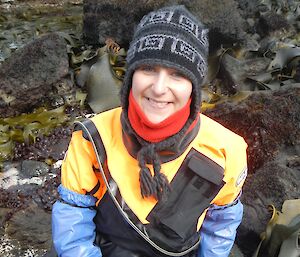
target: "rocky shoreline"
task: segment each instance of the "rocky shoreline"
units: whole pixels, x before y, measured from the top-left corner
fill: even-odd
[[[122,14],[131,13],[130,26],[134,26],[143,13],[168,3],[170,1],[140,1],[132,9],[133,1],[104,1],[98,2],[86,0],[75,5],[83,11],[82,41],[77,42],[74,37],[69,37],[67,33],[47,33],[27,42],[3,61],[0,65],[0,155],[2,162],[0,174],[0,255],[4,257],[32,256],[37,257],[54,257],[51,239],[51,208],[57,197],[56,189],[60,182],[60,166],[70,140],[73,120],[91,115],[94,113],[83,93],[88,94],[88,84],[90,80],[97,85],[98,78],[88,79],[90,68],[100,61],[99,52],[108,36],[125,48],[131,35],[128,29],[128,21],[121,20]],[[284,200],[300,198],[300,64],[300,21],[292,16],[300,12],[300,4],[295,1],[290,1],[290,6],[285,6],[278,0],[277,6],[267,5],[258,7],[258,1],[241,1],[202,1],[200,7],[197,1],[175,1],[189,5],[207,23],[211,31],[209,40],[213,42],[210,57],[210,73],[203,91],[203,112],[210,117],[244,137],[248,145],[248,156],[249,174],[244,187],[242,199],[245,207],[244,219],[238,230],[236,244],[231,256],[240,257],[251,257],[260,240],[260,233],[264,231],[270,215],[267,206],[272,203],[280,210]],[[18,4],[18,1],[1,1],[0,8],[8,4]],[[47,4],[55,5],[57,1],[43,1]],[[281,48],[290,49],[286,54]],[[236,22],[232,22],[230,17],[235,17]],[[90,25],[93,20],[97,28]],[[100,10],[106,10],[103,16]],[[223,17],[222,25],[219,21]]]

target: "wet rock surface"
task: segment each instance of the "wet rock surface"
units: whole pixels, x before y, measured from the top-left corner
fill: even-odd
[[[23,48],[18,50],[0,66],[0,117],[14,116],[30,110],[50,92],[52,85],[67,75],[69,66],[67,52],[67,46],[65,41],[60,35],[53,33],[44,36],[28,44]]]
[[[1,256],[6,257],[14,256],[18,257],[25,256],[43,256],[51,251],[52,242],[51,237],[51,212],[52,206],[58,197],[57,192],[57,188],[60,182],[59,170],[50,170],[46,174],[37,177],[36,173],[32,174],[22,174],[22,170],[11,168],[3,172],[5,177],[0,179],[1,184],[0,195],[0,215],[1,219],[0,240],[1,244],[0,249]],[[42,162],[34,161],[35,165],[32,170],[40,170],[40,167],[45,165]]]
[[[48,159],[49,161],[54,160],[61,160],[64,156],[71,137],[72,129],[72,125],[68,126],[55,128],[52,133],[48,136],[42,138],[38,137],[35,142],[30,144],[22,143],[16,143],[14,150],[14,160],[25,159],[38,160],[43,161]]]
[[[30,206],[25,209],[18,211],[11,219],[9,224],[7,228],[7,233],[11,236],[15,235],[16,239],[21,242],[24,241],[24,245],[29,244],[35,243],[42,244],[46,243],[45,248],[49,242],[47,234],[49,234],[50,230],[45,230],[45,225],[50,223],[49,215],[45,212],[35,206]],[[32,220],[35,216],[34,221],[36,225],[32,227]],[[28,234],[33,235],[30,237],[28,237]]]
[[[300,181],[300,168],[299,161],[297,165],[291,167],[289,163],[300,159],[300,154],[299,143],[297,148],[285,148],[276,155],[275,160],[266,163],[251,176],[249,176],[244,187],[243,192],[242,201],[244,205],[244,214],[243,221],[239,227],[236,241],[239,246],[246,256],[252,256],[254,250],[260,242],[260,234],[265,231],[267,223],[271,217],[270,213],[265,206],[274,205],[278,211],[280,210],[284,201],[290,199],[299,199]]]
[[[207,111],[206,114],[238,134],[244,137],[249,146],[248,151],[249,160],[248,161],[248,166],[250,173],[253,173],[265,163],[274,159],[281,149],[285,149],[286,146],[295,147],[299,145],[300,139],[300,132],[299,128],[300,120],[300,88],[293,88],[271,91],[255,92],[246,99],[238,104],[234,103],[224,103],[211,110]]]
[[[31,247],[34,248],[38,245],[40,250],[46,250],[50,249],[51,245],[51,240],[49,240],[49,234],[51,234],[51,227],[48,225],[51,224],[51,217],[50,213],[43,210],[36,205],[30,204],[27,208],[17,211],[10,220],[9,224],[6,228],[6,232],[9,238],[13,238],[19,242],[22,247],[21,250],[25,250]]]
[[[134,28],[142,17],[151,10],[172,4],[184,4],[188,9],[202,20],[210,29],[211,47],[225,41],[230,42],[243,41],[245,33],[243,26],[244,21],[239,12],[238,5],[235,1],[231,0],[226,2],[221,0],[213,1],[206,0],[202,1],[192,0],[193,1],[179,0],[175,1],[171,0],[164,1],[160,0],[142,1],[134,1],[130,0],[124,1],[100,1],[96,2],[91,0],[84,0],[83,19],[83,33],[85,40],[88,44],[104,44],[108,37],[112,38],[121,45],[128,46],[133,34]],[[118,17],[128,17],[124,20]]]

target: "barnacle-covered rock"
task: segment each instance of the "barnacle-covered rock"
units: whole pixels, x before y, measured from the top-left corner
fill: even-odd
[[[134,29],[137,24],[143,16],[151,10],[166,6],[177,4],[184,4],[193,14],[197,16],[210,28],[211,46],[218,46],[222,43],[243,42],[245,34],[243,27],[244,21],[239,12],[237,3],[233,0],[219,0],[213,1],[205,0],[201,1],[195,0],[169,0],[165,1],[159,0],[145,1],[147,0],[139,1],[128,0],[126,1],[100,1],[84,0],[84,5],[83,32],[86,42],[90,44],[98,44],[103,45],[107,38],[112,38],[123,47],[127,47],[132,37]]]
[[[244,205],[244,214],[243,221],[238,230],[238,235],[236,241],[245,254],[248,256],[252,255],[260,240],[260,234],[265,231],[268,222],[270,218],[270,213],[268,210],[268,205],[274,205],[279,210],[285,200],[292,199],[300,199],[300,165],[299,161],[300,157],[300,150],[293,147],[284,147],[276,156],[275,160],[265,164],[259,169],[252,176],[248,177],[243,189],[243,194],[241,199]],[[298,158],[298,163],[294,161]],[[290,166],[292,161],[294,165]]]
[[[19,210],[14,213],[6,227],[6,232],[9,237],[13,238],[19,242],[20,246],[19,250],[20,254],[19,256],[24,256],[25,249],[34,248],[36,252],[38,249],[40,253],[51,248],[51,213],[45,211],[41,209],[35,204],[31,204],[25,209]]]
[[[131,40],[135,26],[143,15],[154,8],[162,5],[164,1],[135,1],[131,0],[121,1],[102,1],[84,0],[83,3],[83,34],[85,41],[89,44],[97,45],[99,44],[104,45],[107,38],[112,38],[119,44],[123,46],[127,46]]]
[[[236,1],[232,0],[219,0],[213,1],[205,0],[201,1],[194,0],[190,1],[180,1],[185,4],[190,11],[196,15],[201,21],[207,25],[210,30],[209,36],[211,49],[218,48],[221,44],[225,45],[227,44],[231,45],[235,43],[243,43],[245,39],[246,34],[244,30],[244,25],[245,21],[242,17],[238,8]]]
[[[287,31],[290,29],[290,25],[284,16],[270,11],[265,14],[261,15],[258,21],[257,27],[256,29],[259,34],[263,37],[270,34],[271,33],[277,31]]]
[[[29,43],[24,47],[19,49],[1,64],[0,69],[0,117],[5,117],[14,116],[21,113],[29,111],[44,97],[51,91],[53,85],[63,77],[67,75],[69,67],[67,51],[67,45],[64,38],[55,33],[51,33]]]
[[[216,106],[216,108],[208,110],[205,113],[222,124],[238,134],[244,137],[249,146],[248,151],[249,160],[248,164],[249,172],[253,173],[265,163],[274,159],[284,145],[295,146],[300,143],[300,132],[299,128],[300,120],[300,88],[294,87],[271,91],[255,92],[246,99],[238,104],[227,102]]]
[[[35,142],[30,144],[22,143],[16,143],[14,150],[14,159],[17,160],[27,159],[34,160],[44,161],[45,160],[51,160],[55,161],[63,159],[64,156],[71,137],[72,127],[59,127],[54,129],[50,134],[46,136],[46,135],[36,138]]]
[[[236,0],[236,3],[237,1],[239,7],[242,11],[243,17],[248,18],[248,17],[252,18],[264,7],[260,6],[260,4],[261,1],[259,0]]]

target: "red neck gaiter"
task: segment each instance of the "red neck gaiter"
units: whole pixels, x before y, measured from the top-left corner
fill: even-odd
[[[132,91],[130,91],[129,98],[128,115],[129,121],[132,127],[139,136],[145,140],[153,143],[161,141],[175,134],[180,131],[185,124],[190,114],[190,108],[191,98],[184,107],[161,122],[155,124],[150,121],[143,112],[135,100],[133,96]],[[194,127],[196,123],[197,118],[190,127]]]

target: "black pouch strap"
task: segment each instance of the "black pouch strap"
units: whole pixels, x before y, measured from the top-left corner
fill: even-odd
[[[103,142],[95,125],[90,119],[85,119],[85,120],[78,122],[80,121],[76,121],[74,127],[75,131],[79,129],[83,131],[83,136],[86,140],[91,141],[91,137],[93,140],[94,145],[93,146],[99,155],[102,166],[105,162],[107,157]]]
[[[89,119],[84,119],[86,120],[80,121],[82,122],[76,121],[74,125],[74,129],[75,131],[80,130],[82,130],[83,134],[82,135],[85,139],[91,142],[90,137],[94,138],[94,143],[95,147],[94,148],[95,152],[97,152],[101,162],[101,165],[104,166],[107,158],[105,149],[102,140],[96,127],[93,122]],[[93,195],[99,190],[100,186],[100,182],[98,181],[94,188],[90,191],[85,193],[88,195]],[[101,171],[99,170],[94,167],[94,168],[95,173]],[[105,177],[109,178],[109,173],[105,173]]]

